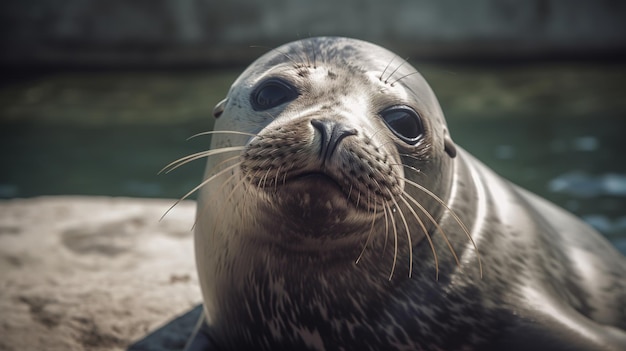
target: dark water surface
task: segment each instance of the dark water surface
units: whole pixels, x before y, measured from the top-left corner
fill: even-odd
[[[157,175],[158,170],[174,159],[207,148],[208,136],[186,141],[193,134],[212,129],[212,107],[223,97],[240,70],[222,71],[198,70],[177,72],[71,72],[51,73],[3,84],[0,88],[0,198],[72,194],[178,198],[201,181],[204,164],[199,160],[168,175]],[[454,140],[504,177],[574,212],[605,233],[622,251],[626,251],[626,81],[626,64],[552,63],[533,65],[498,66],[427,65],[419,67],[435,91],[446,114]]]

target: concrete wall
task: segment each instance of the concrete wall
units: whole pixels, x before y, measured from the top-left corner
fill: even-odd
[[[235,64],[249,61],[264,50],[250,49],[251,45],[271,46],[303,37],[315,35],[345,35],[380,43],[413,58],[507,58],[556,56],[563,57],[594,57],[626,53],[626,2],[618,0],[407,0],[390,1],[370,0],[273,0],[269,1],[237,0],[224,1],[210,0],[5,0],[0,5],[0,64],[82,65],[97,66],[216,64]]]

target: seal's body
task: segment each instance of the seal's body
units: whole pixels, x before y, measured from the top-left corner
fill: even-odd
[[[205,182],[199,198],[195,234],[196,258],[206,314],[188,348],[212,350],[525,350],[623,350],[626,343],[626,260],[597,233],[567,212],[505,181],[452,142],[436,98],[420,74],[389,51],[369,43],[345,38],[312,38],[285,45],[259,58],[234,83],[226,99],[215,107],[216,121]]]

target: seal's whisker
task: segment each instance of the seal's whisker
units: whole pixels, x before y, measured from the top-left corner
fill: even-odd
[[[198,159],[215,155],[223,153],[241,151],[245,149],[245,146],[233,146],[231,147],[225,147],[217,149],[212,149],[192,154],[178,159],[172,162],[159,171],[158,174],[165,172],[166,174],[172,171],[185,164]]]
[[[162,216],[160,220],[161,220],[177,205],[199,189],[213,180],[224,173],[234,168],[240,164],[239,162],[225,168],[212,176],[203,181],[197,186],[195,187],[182,197],[175,202]]]
[[[386,248],[388,237],[388,223],[387,212],[383,211],[385,222],[385,236],[383,245],[382,254],[384,255]],[[376,179],[372,178],[371,177],[372,180],[376,185],[380,194],[383,194],[383,189],[380,184]],[[383,210],[385,209],[383,206]]]
[[[243,201],[234,201],[234,208],[235,210],[243,204],[245,204],[249,195],[255,195],[251,190],[250,183],[246,182],[246,180],[243,176],[235,185],[231,191],[231,193],[235,194],[235,192],[239,187],[244,189],[243,195],[240,197]],[[239,211],[240,215],[242,218],[247,215],[243,211]],[[227,201],[231,201],[230,199],[234,196],[229,193],[228,198],[227,196]],[[258,208],[258,202],[254,205]],[[223,217],[219,216],[218,219]]]
[[[262,179],[263,184],[262,188],[266,188],[267,186],[267,181],[269,173],[273,170],[273,167],[270,166],[267,170],[263,178]]]
[[[303,50],[302,55],[303,53],[306,58],[307,64],[308,64],[310,68],[312,68],[316,69],[317,67],[317,56],[316,47],[315,43],[311,41],[308,46],[307,48],[304,44],[302,48]],[[311,52],[312,56],[308,53]]]
[[[258,134],[245,132],[238,131],[220,130],[218,131],[207,131],[195,134],[186,139],[190,140],[197,137],[205,135],[222,134],[231,134],[246,135],[254,137],[260,136]]]
[[[385,80],[384,83],[387,84],[390,78],[406,63],[407,63],[409,58],[407,57],[393,70]],[[392,85],[393,85],[393,83],[389,84]]]
[[[228,163],[229,162],[240,158],[240,155],[236,155],[225,159],[211,167],[210,171],[214,171],[213,170],[218,168],[224,164]],[[207,176],[209,173],[210,172],[207,172]]]
[[[376,131],[369,137],[368,138],[369,140],[373,140],[374,138],[379,132],[384,131],[388,131],[388,128],[384,127],[379,128],[377,131]],[[384,144],[380,145],[382,146],[386,145]]]
[[[221,193],[225,186],[228,184],[236,177],[237,173],[233,172],[219,187],[216,193]],[[197,216],[193,226],[194,227],[196,226],[198,219],[198,217]],[[210,205],[209,204],[208,202],[204,204],[204,208],[206,208]],[[213,231],[214,230],[210,231],[213,232]]]
[[[306,43],[303,43],[300,48],[300,52],[297,53],[298,58],[302,61],[300,62],[306,63],[305,67],[312,68],[316,68],[314,58],[312,59],[309,54],[310,49],[307,47]],[[313,46],[316,44],[312,43],[309,43],[309,46]],[[314,52],[314,47],[313,50]]]
[[[230,157],[222,161],[211,168],[212,169],[205,174],[210,174],[210,172],[224,164],[237,159],[239,158],[239,155],[231,157]],[[234,171],[233,174],[229,177],[222,184],[219,189],[221,190],[228,181],[235,176],[235,175]],[[196,227],[197,217],[193,224],[192,229]],[[238,165],[241,165],[241,162],[237,162],[237,163],[232,166]]]
[[[474,240],[471,236],[468,229],[458,216],[450,207],[446,205],[444,201],[442,200],[436,195],[421,185],[417,183],[405,178],[405,182],[411,185],[424,192],[430,196],[439,203],[447,209],[450,214],[461,228],[473,246],[476,253],[479,266],[480,277],[483,278],[483,272],[482,261],[480,253],[476,244]]]
[[[347,195],[347,200],[349,204],[350,200],[350,199],[353,188],[353,185],[351,184]]]
[[[388,280],[391,281],[392,278],[395,271],[396,263],[397,263],[398,249],[398,237],[396,225],[395,220],[393,215],[393,211],[388,203],[386,203],[386,208],[389,212],[389,218],[391,219],[393,232],[394,236],[394,251],[392,267]]]
[[[301,47],[300,52],[297,53],[298,58],[303,62],[306,62],[307,67],[311,67],[311,64],[310,59],[307,53],[306,43],[305,42],[301,42]],[[301,39],[298,32],[298,37],[299,41]],[[303,56],[304,58],[304,59],[302,58]]]
[[[313,68],[317,68],[317,48],[312,41],[311,46],[313,56],[312,58],[313,60]]]
[[[430,221],[435,225],[436,229],[440,231],[447,245],[455,260],[456,264],[460,267],[460,262],[456,253],[447,236],[445,232],[438,223],[426,209],[415,199],[411,195],[404,191],[404,197],[412,202],[419,208],[421,212],[425,214]]]
[[[254,193],[251,189],[251,183],[247,181],[246,177],[242,177],[242,179],[236,184],[235,188],[242,187],[244,190],[243,194],[241,197],[241,201],[239,202],[235,202],[235,206],[239,205],[241,202],[241,204],[245,204],[249,203],[248,200],[248,196],[250,195],[254,195]],[[253,201],[251,202],[255,204],[255,208],[258,208],[258,204]],[[240,215],[244,217],[244,214]],[[231,196],[229,193],[229,197]],[[235,189],[231,190],[234,191]],[[220,218],[222,217],[217,217]]]
[[[389,84],[392,86],[399,81],[412,75],[420,73],[418,71],[414,71],[416,72],[409,73],[405,75],[398,78]]]
[[[419,162],[424,162],[424,159],[414,155],[410,154],[403,153],[398,155],[401,155],[399,156],[410,158],[415,160]]]
[[[387,70],[393,62],[395,60],[396,56],[392,56],[392,57],[381,73],[378,80],[383,81],[383,77]]]
[[[276,116],[272,115],[271,113],[266,111],[265,114],[269,116],[270,118],[274,120],[275,118],[276,120]]]
[[[416,168],[412,166],[406,165],[403,164],[403,166],[410,170],[414,171],[416,173],[421,175],[425,175],[421,170]]]
[[[417,155],[411,157],[421,162],[424,162],[427,155],[432,146],[428,145],[427,145],[423,148],[419,149]],[[377,146],[380,148],[384,147],[389,144],[393,144],[397,143],[393,140],[389,140]],[[425,155],[421,158],[418,157],[421,156]]]
[[[262,185],[264,177],[265,176],[262,176],[258,178],[257,187],[259,188],[263,188]],[[271,167],[267,170],[269,171],[271,168]],[[267,173],[267,171],[265,174],[266,177]]]
[[[253,176],[246,175],[245,174],[243,178],[247,178],[246,177],[252,182],[252,181],[257,179],[257,176],[261,170],[259,166],[259,169],[255,171],[252,175]],[[260,187],[260,185],[257,186]],[[259,181],[260,183],[260,180]]]
[[[395,166],[402,166],[407,168],[408,169],[413,171],[418,174],[426,176],[425,175],[420,169],[419,169],[415,167],[409,165],[403,164],[391,163],[388,165]]]
[[[224,202],[224,204],[225,204],[229,203],[236,190],[245,183],[245,177],[241,177],[230,192],[229,193]],[[228,206],[223,205],[225,206],[221,206],[221,208],[217,216],[213,226],[211,231],[210,232],[210,233],[214,233],[216,232],[218,223],[221,223],[220,218],[223,218],[224,212],[227,207],[228,209]],[[222,186],[223,186],[228,182],[232,181],[236,175],[236,173],[235,173],[229,177]],[[221,187],[219,193],[221,193]],[[237,205],[237,203],[234,204]]]
[[[373,231],[374,231],[375,223],[376,219],[377,205],[376,201],[374,201],[374,209],[372,213],[372,220],[369,232],[368,233],[366,241],[360,253],[355,262],[357,265],[360,261],[371,239]]]
[[[439,274],[439,263],[438,256],[435,249],[434,244],[423,222],[419,217],[410,204],[406,200],[404,196],[400,196],[400,198],[409,209],[413,215],[416,219],[418,223],[429,243],[429,245],[433,254],[434,259],[435,263],[436,275],[436,280],[438,280]],[[412,251],[412,246],[411,249]]]
[[[385,207],[383,205],[383,213],[385,216],[385,240],[383,243],[383,256],[385,253],[385,249],[387,249],[387,240],[389,237],[389,219],[387,216],[387,211],[385,211]]]
[[[277,168],[276,174],[274,178],[274,192],[278,191],[277,190],[278,182],[278,178],[280,174],[282,166],[283,165],[279,165],[278,170]],[[286,171],[285,174],[286,176]]]
[[[403,223],[405,228],[405,231],[408,243],[409,251],[409,270],[408,275],[409,279],[412,275],[413,265],[413,248],[411,235],[407,221],[402,210],[395,199],[395,197],[392,197],[392,200],[396,207]],[[409,205],[409,209],[411,209],[410,207]]]

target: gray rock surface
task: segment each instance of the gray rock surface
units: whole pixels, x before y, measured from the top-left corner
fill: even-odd
[[[192,238],[192,229],[195,211],[194,203],[186,201],[178,205],[162,221],[158,220],[172,204],[173,200],[157,200],[98,197],[43,197],[30,199],[17,199],[0,202],[0,350],[173,350],[182,348],[200,310],[200,293],[196,277]]]

